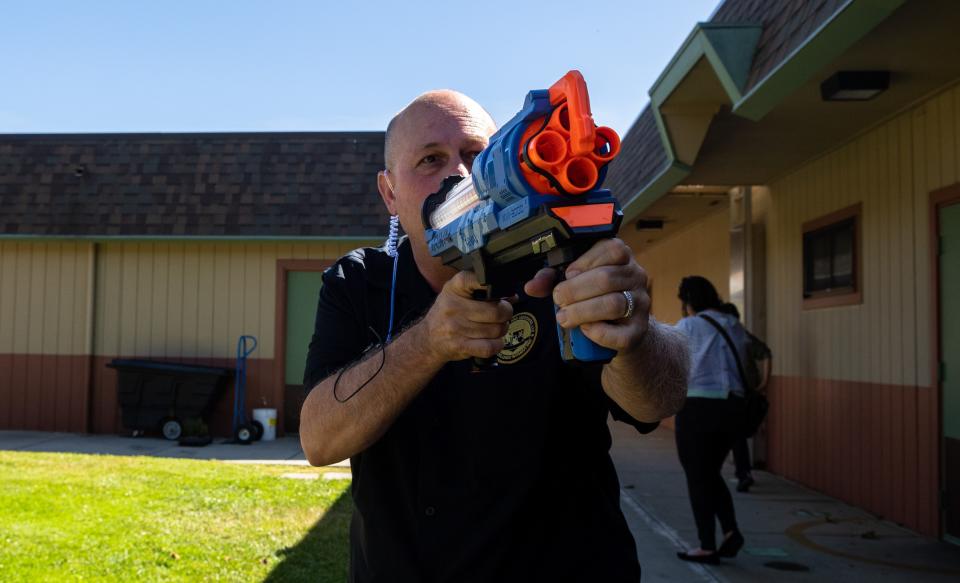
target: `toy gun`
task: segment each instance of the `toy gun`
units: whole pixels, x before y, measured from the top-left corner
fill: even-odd
[[[562,270],[600,239],[615,237],[623,217],[619,203],[608,190],[600,190],[608,164],[620,151],[620,137],[609,127],[595,127],[585,83],[579,71],[570,71],[548,90],[530,90],[521,111],[493,135],[488,145],[474,160],[470,177],[451,176],[445,179],[441,188],[423,202],[422,215],[430,255],[441,257],[445,265],[475,272],[483,288],[474,293],[475,299],[495,299],[514,295],[518,284],[527,281],[544,265]],[[557,326],[563,360],[607,362],[615,356],[615,351],[596,345],[578,329],[566,330]]]

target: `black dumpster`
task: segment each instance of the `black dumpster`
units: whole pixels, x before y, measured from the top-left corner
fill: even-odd
[[[106,365],[118,371],[118,397],[123,425],[136,434],[149,430],[160,430],[164,437],[170,440],[176,440],[180,438],[184,421],[188,419],[203,419],[208,415],[223,392],[232,373],[231,369],[142,360],[116,359]]]

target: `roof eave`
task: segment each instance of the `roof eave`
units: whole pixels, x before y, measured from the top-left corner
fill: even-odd
[[[906,0],[850,0],[844,4],[773,70],[744,93],[745,85],[762,28],[755,24],[730,24],[698,23],[650,90],[651,103],[657,122],[660,140],[667,155],[667,163],[663,170],[637,191],[623,206],[626,220],[636,217],[683,180],[691,171],[695,161],[691,159],[685,163],[677,159],[675,146],[663,118],[662,105],[677,92],[686,76],[705,57],[731,105],[731,113],[755,121],[760,120],[809,79],[814,73],[833,61],[903,4]]]

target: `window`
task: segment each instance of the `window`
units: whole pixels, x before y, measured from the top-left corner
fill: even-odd
[[[862,295],[860,287],[859,228],[861,205],[857,204],[803,225],[803,309],[809,309],[862,303]]]

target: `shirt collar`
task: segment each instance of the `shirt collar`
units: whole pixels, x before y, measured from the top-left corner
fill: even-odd
[[[398,294],[414,298],[422,298],[432,301],[437,295],[430,286],[418,269],[414,257],[410,240],[405,234],[400,240],[397,247],[398,255],[396,290]],[[368,282],[373,286],[389,290],[392,284],[393,258],[387,254],[386,245],[368,253],[365,260],[366,266],[365,272]]]

